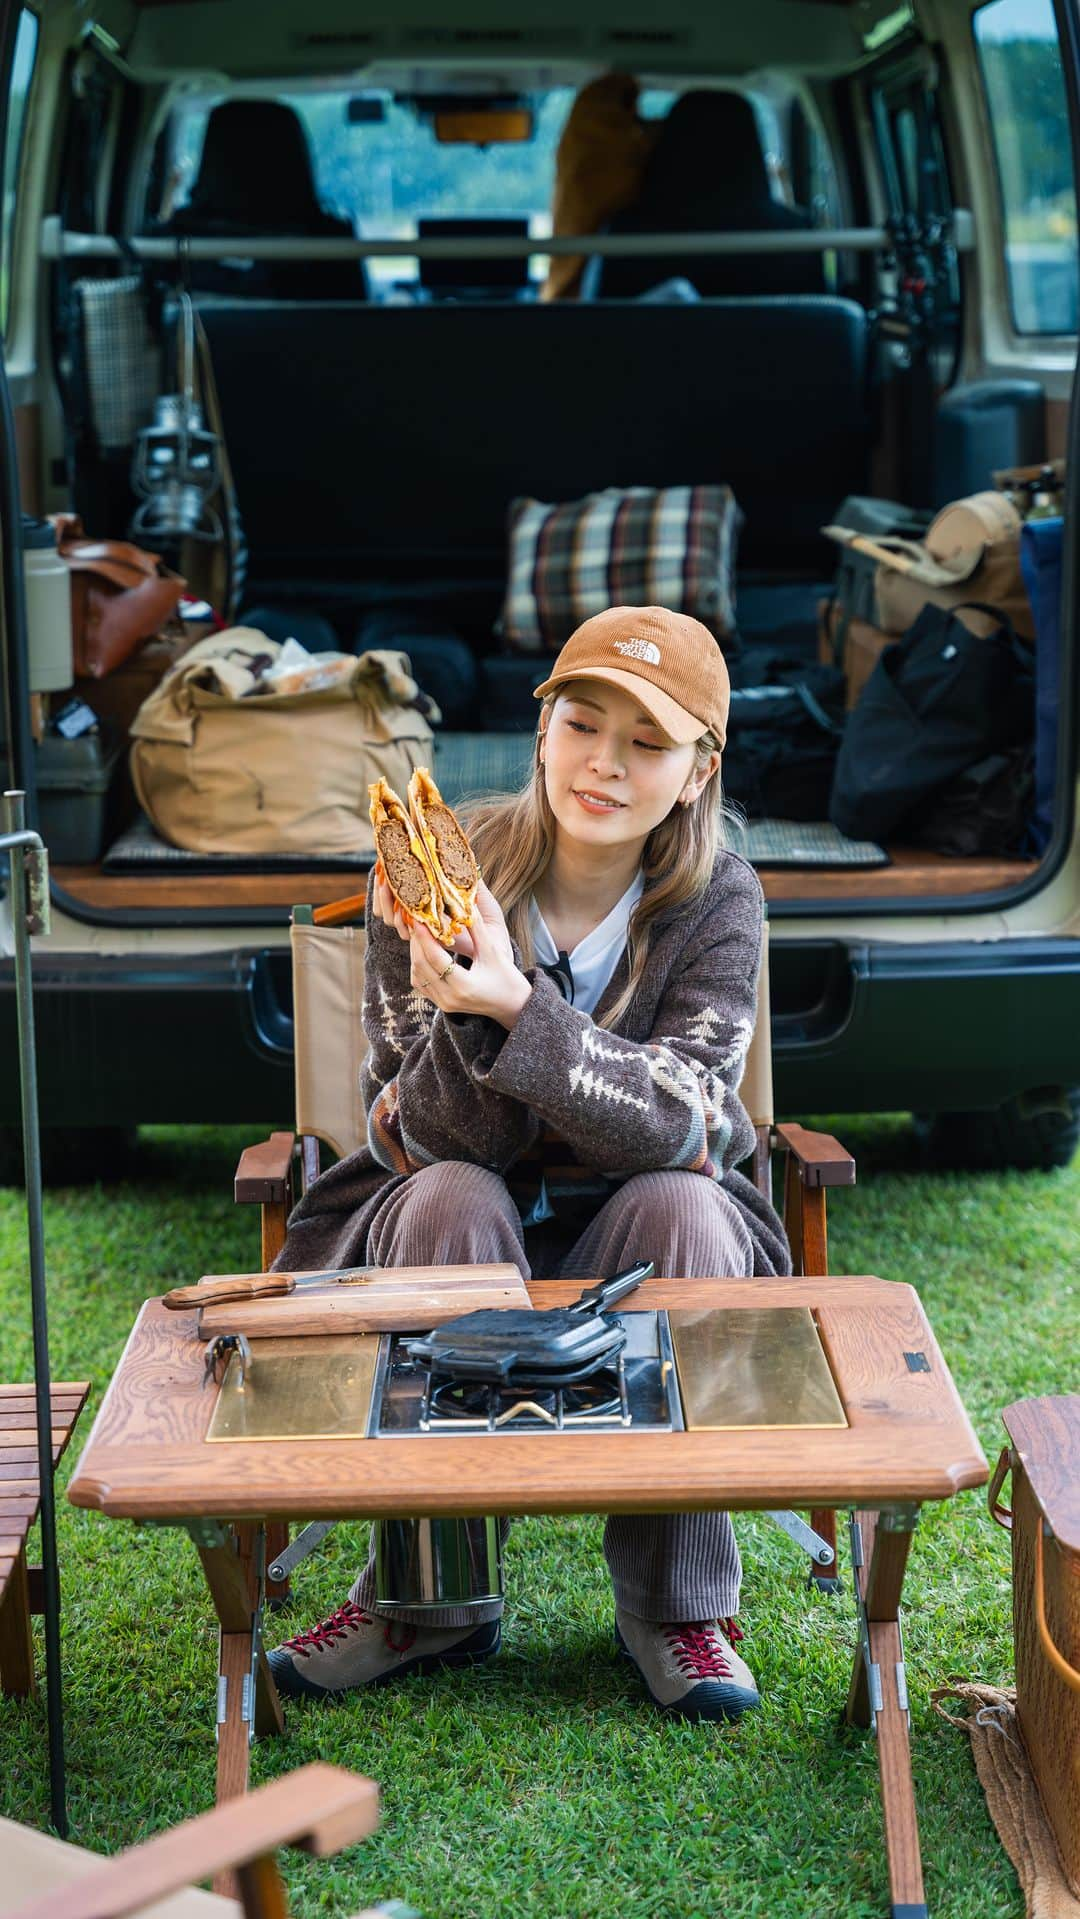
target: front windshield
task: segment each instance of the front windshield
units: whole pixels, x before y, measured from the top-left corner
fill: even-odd
[[[429,116],[387,94],[364,93],[364,101],[383,117],[353,121],[348,114],[349,94],[344,91],[280,93],[274,96],[296,110],[308,135],[318,196],[326,211],[347,221],[358,237],[415,238],[420,217],[511,217],[528,220],[528,233],[542,239],[551,232],[551,202],[556,148],[574,96],[573,88],[563,87],[530,96],[533,119],[533,138],[519,143],[500,143],[484,148],[471,144],[439,143]],[[218,98],[206,97],[184,104],[173,117],[170,212],[185,203],[197,175],[208,116]],[[387,283],[409,276],[409,263],[393,258],[368,260],[372,280]]]
[[[575,95],[574,87],[564,86],[528,94],[534,129],[529,141],[482,146],[438,142],[430,116],[387,92],[365,91],[362,98],[370,119],[349,116],[350,92],[340,90],[278,92],[271,96],[295,109],[308,135],[318,196],[327,212],[347,221],[359,238],[416,238],[419,218],[513,218],[526,220],[528,233],[540,240],[550,234],[556,148]],[[166,219],[187,201],[198,172],[208,117],[222,95],[184,99],[169,121],[165,196],[161,208],[149,210]],[[411,263],[394,257],[367,261],[370,280],[385,287],[412,275]],[[661,117],[675,96],[659,89],[643,89],[638,110],[647,118]],[[543,274],[546,262],[533,260],[534,273]]]

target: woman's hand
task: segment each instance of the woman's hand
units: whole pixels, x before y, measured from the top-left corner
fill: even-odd
[[[396,931],[403,941],[409,942],[412,929],[406,916],[387,882],[383,865],[380,858],[373,869],[371,884],[371,912],[392,930]]]
[[[514,962],[513,949],[502,911],[489,888],[481,881],[478,891],[472,926],[457,937],[453,954],[438,943],[426,927],[415,925],[410,929],[411,961],[411,983],[416,991],[445,1013],[472,1014],[490,1017],[510,1031],[533,988]],[[467,969],[456,962],[455,953],[472,960]]]

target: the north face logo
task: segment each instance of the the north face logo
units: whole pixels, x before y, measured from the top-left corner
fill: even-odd
[[[613,644],[616,651],[625,656],[659,666],[661,662],[660,648],[653,642],[639,637],[635,637],[628,640],[615,640]]]

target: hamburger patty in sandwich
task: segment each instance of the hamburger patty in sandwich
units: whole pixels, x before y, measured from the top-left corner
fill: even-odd
[[[377,852],[392,892],[409,917],[429,927],[438,938],[445,938],[445,922],[437,880],[421,840],[404,804],[384,778],[369,786],[370,814]]]
[[[427,768],[417,767],[411,776],[408,789],[409,816],[420,835],[439,886],[443,904],[459,931],[471,923],[480,876],[478,865],[466,836],[453,812],[443,799]]]
[[[369,787],[375,844],[389,887],[408,918],[428,926],[439,941],[448,947],[459,932],[471,924],[480,873],[466,836],[426,768],[416,768],[408,787],[408,809],[384,778]]]

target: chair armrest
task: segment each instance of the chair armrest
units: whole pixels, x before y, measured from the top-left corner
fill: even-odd
[[[777,1139],[791,1154],[796,1162],[802,1183],[807,1187],[849,1186],[856,1184],[856,1166],[854,1158],[832,1136],[809,1131],[793,1122],[776,1126]]]
[[[231,1868],[240,1869],[286,1845],[296,1845],[321,1857],[338,1851],[375,1831],[378,1821],[378,1789],[373,1781],[328,1764],[310,1764],[102,1863],[95,1860],[84,1878],[64,1884],[18,1908],[8,1919],[118,1919]]]
[[[237,1202],[273,1203],[285,1201],[288,1196],[291,1164],[295,1145],[295,1134],[286,1132],[275,1132],[269,1139],[244,1149],[238,1164],[234,1182],[234,1197]]]
[[[367,896],[366,892],[313,908],[312,923],[317,926],[329,926],[334,927],[353,922],[363,922],[366,906]]]

